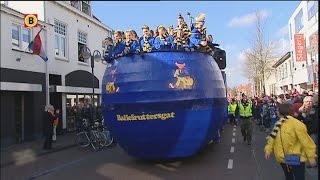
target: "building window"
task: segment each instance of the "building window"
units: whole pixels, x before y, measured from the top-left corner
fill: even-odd
[[[57,57],[61,57],[66,58],[67,56],[67,51],[66,38],[67,40],[66,33],[66,25],[60,22],[56,21],[54,22],[55,26],[54,28],[55,34],[55,54]]]
[[[318,11],[318,1],[309,1],[307,2],[308,16],[308,20],[310,20]]]
[[[71,6],[75,7],[75,8],[80,10],[80,5],[79,1],[70,1],[71,5]]]
[[[292,74],[292,70],[291,59],[289,62],[289,74],[291,77]]]
[[[13,47],[21,48],[20,47],[20,36],[19,38],[20,34],[20,26],[18,25],[12,24],[12,43]]]
[[[292,38],[292,33],[293,35],[292,30],[292,26],[290,22],[289,27],[289,35],[291,40]]]
[[[23,28],[23,25],[12,24],[12,47],[15,49],[17,49],[25,51],[30,52],[30,49],[28,49],[28,45],[30,44],[31,40],[31,35],[32,37],[31,30],[32,29],[27,28]]]
[[[102,54],[103,58],[105,55],[105,46],[106,48],[105,44],[105,40],[102,40],[102,52],[101,50]]]
[[[87,13],[85,14],[91,15],[90,5],[89,1],[82,1],[82,12]]]
[[[298,33],[303,27],[303,13],[302,8],[294,19],[295,23],[295,33]]]
[[[82,54],[82,50],[87,44],[87,33],[79,31],[78,32],[78,61],[82,62],[87,63],[87,60],[83,58]]]
[[[287,78],[288,74],[287,73],[287,67],[288,69],[287,64],[286,62],[284,65],[284,78]]]
[[[23,50],[27,49],[29,44],[31,41],[31,29],[23,29],[22,38],[22,48]]]
[[[71,6],[72,6],[88,15],[92,16],[91,15],[91,12],[90,1],[70,1]]]

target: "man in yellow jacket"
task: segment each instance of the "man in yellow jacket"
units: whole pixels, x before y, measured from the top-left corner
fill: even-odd
[[[244,95],[241,101],[237,104],[236,111],[236,116],[239,117],[240,117],[241,125],[241,131],[243,138],[243,142],[247,141],[248,145],[251,145],[252,135],[253,128],[252,125],[252,102],[248,99],[246,95]]]
[[[235,113],[237,105],[235,100],[236,99],[232,98],[230,104],[228,106],[228,111],[230,123],[234,123],[233,124],[236,128],[237,124],[235,117]]]
[[[289,115],[293,114],[289,104],[280,104],[279,107],[280,120],[276,123],[271,133],[267,138],[267,143],[264,149],[265,153],[265,158],[268,159],[273,151],[277,161],[282,167],[285,174],[287,180],[304,180],[305,164],[308,160],[310,167],[316,166],[316,145],[308,134],[306,126],[302,122]],[[300,161],[299,165],[289,165],[289,163],[285,161],[285,155],[297,155],[300,157]]]

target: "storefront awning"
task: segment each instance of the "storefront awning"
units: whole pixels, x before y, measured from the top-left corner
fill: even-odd
[[[1,90],[4,91],[31,91],[42,92],[42,85],[40,84],[23,83],[11,82],[1,82],[0,87]]]
[[[79,93],[88,94],[92,94],[92,88],[82,87],[65,86],[60,86],[56,85],[58,86],[51,86],[50,88],[50,92],[54,92],[71,93]],[[95,88],[95,94],[101,94],[101,89],[99,88]]]

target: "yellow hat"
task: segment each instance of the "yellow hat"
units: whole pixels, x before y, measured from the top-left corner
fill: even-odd
[[[127,33],[131,33],[132,31],[133,30],[129,29],[125,31]]]
[[[144,25],[140,28],[143,29],[148,29],[150,28],[146,25]]]
[[[201,13],[195,18],[196,22],[205,22],[206,15],[203,13]]]

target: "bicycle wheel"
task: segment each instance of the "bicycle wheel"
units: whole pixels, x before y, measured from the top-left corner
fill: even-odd
[[[102,147],[100,143],[100,139],[97,134],[97,131],[93,130],[91,130],[90,133],[90,140],[91,146],[92,146],[94,150],[98,150]]]
[[[79,132],[81,133],[77,133],[75,140],[76,144],[80,146],[81,147],[86,147],[90,145],[90,141],[88,137],[85,132]]]
[[[106,144],[103,146],[107,147],[110,146],[113,142],[113,138],[110,133],[109,131],[103,131],[106,138]]]
[[[104,147],[105,145],[106,147],[107,142],[107,138],[105,134],[102,132],[97,132],[97,135],[99,140],[100,146]]]

